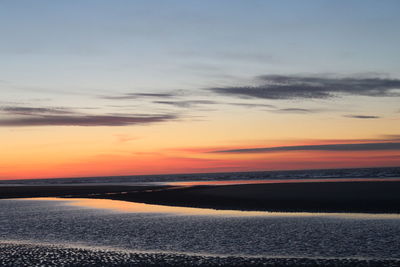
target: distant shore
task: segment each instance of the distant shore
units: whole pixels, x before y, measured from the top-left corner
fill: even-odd
[[[400,213],[400,181],[385,180],[383,181],[353,182],[326,182],[255,184],[207,186],[200,185],[184,187],[162,186],[91,185],[36,186],[0,186],[0,198],[60,197],[83,198],[102,198],[154,204],[177,206],[220,209],[247,210],[300,212],[340,212],[385,213]]]

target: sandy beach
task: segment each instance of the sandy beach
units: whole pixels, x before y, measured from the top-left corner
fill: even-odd
[[[68,248],[60,246],[48,245],[18,244],[8,243],[0,243],[0,265],[5,266],[79,266],[85,265],[92,266],[198,266],[280,266],[340,266],[344,267],[357,266],[398,266],[400,261],[396,260],[345,259],[313,258],[278,257],[274,258],[229,256],[225,257],[207,256],[180,254],[152,253],[136,253],[127,251],[75,248]]]
[[[120,186],[116,185],[64,186],[16,186],[0,187],[0,198],[47,197],[47,196],[68,197],[103,198],[155,204],[205,208],[222,209],[282,211],[339,212],[395,213],[400,213],[400,181],[387,181],[355,182],[318,182],[296,183],[254,184],[207,186],[186,186],[182,187],[170,186]]]
[[[397,209],[399,181],[379,182],[330,182],[226,185],[220,186],[192,186],[188,187],[166,186],[111,186],[97,185],[29,186],[1,187],[2,197],[13,196],[1,200],[0,211],[0,266],[7,266],[232,266],[399,266],[398,238],[400,214]],[[31,197],[57,194],[61,197]],[[335,212],[348,210],[364,213]],[[214,209],[188,208],[195,207],[210,207]],[[143,203],[157,203],[163,205],[151,205]],[[327,194],[326,190],[338,193]],[[259,211],[284,211],[278,212],[259,212]]]

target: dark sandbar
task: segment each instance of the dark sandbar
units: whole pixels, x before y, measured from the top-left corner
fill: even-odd
[[[143,192],[134,194],[112,195],[106,198],[157,204],[220,209],[257,210],[299,212],[303,211],[318,212],[357,212],[380,213],[400,213],[400,181],[383,181],[381,182],[327,182],[305,183],[259,184],[219,186],[200,186],[152,192]]]

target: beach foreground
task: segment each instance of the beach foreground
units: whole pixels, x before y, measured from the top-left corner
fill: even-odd
[[[394,179],[392,180],[356,182],[352,181],[330,182],[304,182],[282,183],[225,185],[165,186],[120,186],[112,185],[106,186],[102,185],[78,186],[30,186],[0,187],[0,198],[41,197],[55,196],[60,197],[102,198],[156,204],[219,209],[254,210],[267,211],[283,211],[338,212],[391,213],[400,213],[400,181]]]
[[[313,258],[266,258],[260,257],[206,256],[182,254],[152,253],[137,253],[133,252],[101,249],[75,248],[69,248],[61,246],[26,244],[0,243],[0,266],[80,266],[84,265],[89,266],[308,266],[378,266],[398,266],[400,262],[396,260],[360,259],[335,259]]]
[[[334,213],[242,211],[206,209],[147,204],[116,200],[91,198],[48,198],[0,199],[0,266],[178,266],[398,266],[400,257],[398,238],[400,214]]]

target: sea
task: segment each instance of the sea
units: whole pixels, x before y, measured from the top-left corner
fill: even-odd
[[[0,185],[52,185],[75,184],[141,184],[156,183],[158,184],[174,182],[208,181],[212,181],[259,180],[305,179],[330,179],[335,178],[339,179],[364,178],[400,178],[400,167],[386,167],[384,168],[364,168],[342,169],[328,169],[306,170],[273,171],[255,172],[238,172],[216,173],[175,174],[157,175],[142,175],[120,176],[91,177],[75,178],[26,179],[16,180],[0,180]]]
[[[400,266],[400,214],[336,213],[241,211],[176,207],[101,199],[26,198],[28,199],[0,199],[0,266]],[[349,169],[203,174],[76,178],[12,181],[20,185],[56,184],[129,183],[165,183],[181,181],[226,181],[230,180],[368,178],[390,179],[400,177],[400,168],[373,168],[369,169]],[[10,184],[10,181],[1,181],[2,184]]]

